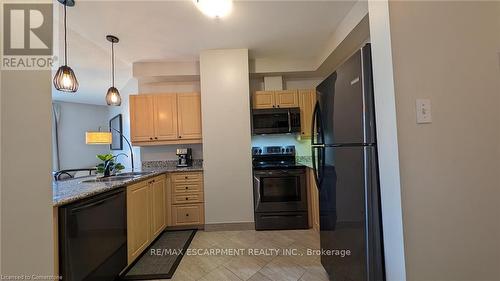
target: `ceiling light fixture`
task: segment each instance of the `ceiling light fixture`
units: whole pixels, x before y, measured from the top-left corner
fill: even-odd
[[[112,85],[108,90],[106,96],[106,101],[108,105],[115,106],[120,106],[121,104],[121,97],[117,88],[115,88],[114,81],[114,44],[119,42],[119,39],[115,36],[111,35],[107,35],[106,38],[110,43],[111,41],[112,61]]]
[[[232,10],[233,2],[232,0],[194,0],[195,5],[197,6],[199,10],[207,16],[213,18],[219,18],[227,16],[231,11]]]
[[[77,92],[79,84],[76,77],[73,71],[67,64],[67,29],[66,10],[67,6],[74,6],[75,3],[74,0],[57,0],[64,5],[64,65],[59,67],[59,68],[54,76],[53,81],[54,86],[57,90],[65,92]]]

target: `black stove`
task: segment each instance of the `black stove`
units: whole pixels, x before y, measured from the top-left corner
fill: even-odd
[[[253,163],[254,205],[255,224],[256,230],[304,229],[308,227],[308,214],[305,166],[296,164],[295,157],[295,146],[269,146],[267,147],[252,147]]]
[[[257,169],[259,170],[264,169],[284,169],[303,168],[303,165],[296,164],[295,157],[295,148],[292,144],[292,146],[278,146],[256,147],[252,147],[252,162],[254,170]]]

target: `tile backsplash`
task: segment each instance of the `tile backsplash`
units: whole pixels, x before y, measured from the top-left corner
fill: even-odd
[[[154,161],[173,160],[177,160],[176,151],[177,148],[192,148],[193,159],[203,159],[203,153],[202,144],[185,144],[181,145],[175,145],[153,146],[149,146],[141,147],[141,161]]]
[[[151,161],[142,161],[142,168],[172,168],[176,167],[177,163],[177,160],[153,160]],[[203,159],[193,159],[193,166],[199,166],[201,167],[203,163]]]

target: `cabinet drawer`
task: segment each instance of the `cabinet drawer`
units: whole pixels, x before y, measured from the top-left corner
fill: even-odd
[[[198,172],[191,172],[187,173],[176,173],[172,175],[172,182],[177,183],[197,182],[201,182],[202,180],[202,173]]]
[[[185,194],[175,195],[174,197],[173,204],[178,204],[197,203],[202,203],[203,201],[203,193],[187,193]]]
[[[172,206],[172,217],[174,226],[181,225],[199,225],[204,223],[203,204],[192,204],[190,205],[178,205]]]
[[[172,185],[174,194],[176,195],[180,193],[190,193],[201,192],[202,190],[202,184],[199,182],[173,182]]]

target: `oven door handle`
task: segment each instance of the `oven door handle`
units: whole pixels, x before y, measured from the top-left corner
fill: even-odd
[[[255,190],[255,196],[256,196],[254,205],[255,211],[256,209],[257,211],[261,196],[261,182],[259,177],[258,176],[254,176],[255,185],[257,190]]]

